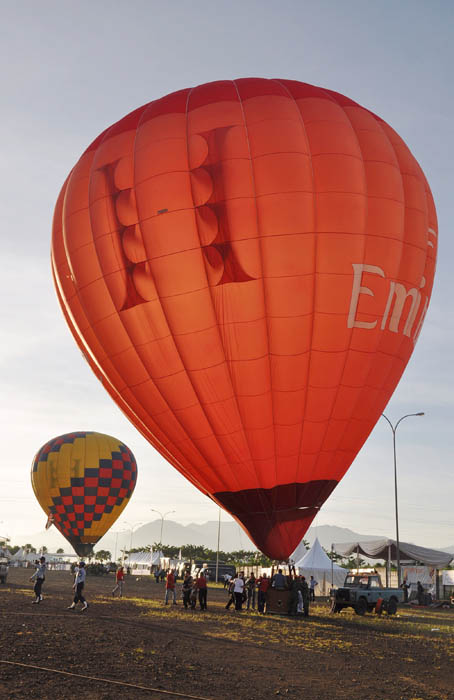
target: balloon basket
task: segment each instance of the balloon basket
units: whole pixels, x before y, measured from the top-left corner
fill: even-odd
[[[271,588],[267,590],[266,607],[266,613],[276,615],[288,615],[289,600],[290,596],[290,591],[286,590],[278,590]]]

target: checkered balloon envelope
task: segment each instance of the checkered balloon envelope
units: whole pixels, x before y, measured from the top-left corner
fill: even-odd
[[[70,543],[79,556],[88,556],[93,550],[93,546],[113,524],[127,504],[134,490],[137,478],[137,465],[133,454],[127,446],[116,438],[96,432],[72,432],[49,440],[37,453],[32,464],[31,477],[33,489],[41,506],[48,516],[48,524],[53,524]]]

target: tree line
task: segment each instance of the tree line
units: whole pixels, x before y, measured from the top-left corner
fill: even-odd
[[[256,550],[238,550],[230,552],[212,550],[202,545],[185,544],[180,546],[166,545],[160,542],[155,542],[150,546],[121,550],[125,557],[131,554],[153,550],[162,552],[163,556],[173,559],[181,558],[188,561],[194,560],[213,561],[219,556],[219,561],[226,564],[252,566],[270,567],[277,562],[267,557],[262,553]],[[356,568],[358,564],[357,558],[353,555],[347,559],[343,558],[335,552],[323,548],[328,557],[344,568],[349,569]],[[44,554],[48,553],[48,548],[44,546],[37,549],[29,543],[21,546],[13,545],[3,545],[3,548],[8,550],[13,555],[21,548],[27,553],[37,553]],[[112,561],[112,553],[107,550],[98,550],[94,556],[95,560],[102,562]],[[369,566],[365,559],[359,558],[359,567],[365,567]],[[306,540],[302,540],[305,548],[310,550],[310,543]],[[60,548],[56,550],[56,554],[64,554],[64,550]]]

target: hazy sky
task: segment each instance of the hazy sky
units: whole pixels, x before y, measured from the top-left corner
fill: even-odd
[[[140,473],[135,494],[114,530],[156,518],[149,508],[177,512],[170,517],[184,523],[218,519],[218,508],[168,465],[126,420],[92,374],[67,329],[53,289],[49,260],[51,222],[56,199],[64,179],[85,148],[104,128],[142,104],[181,88],[214,80],[253,76],[297,79],[341,92],[381,116],[402,136],[425,171],[435,199],[439,222],[439,260],[431,306],[414,354],[385,412],[394,424],[404,414],[424,411],[426,416],[406,419],[397,430],[400,539],[428,546],[454,545],[454,381],[453,377],[454,299],[452,222],[454,213],[453,91],[452,87],[454,4],[450,0],[306,1],[144,1],[27,1],[1,4],[0,24],[2,148],[0,194],[2,255],[1,400],[0,535],[8,535],[19,545],[23,534],[43,531],[46,518],[33,496],[29,472],[35,451],[50,438],[69,431],[92,429],[118,436],[135,452]],[[352,528],[362,533],[395,536],[392,431],[382,418],[348,473],[320,513],[316,522]]]

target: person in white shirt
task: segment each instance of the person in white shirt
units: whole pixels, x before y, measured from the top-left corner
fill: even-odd
[[[234,579],[233,586],[233,590],[235,601],[235,611],[241,611],[242,609],[243,597],[245,585],[244,574],[241,574]]]
[[[76,606],[79,601],[83,603],[83,606],[80,612],[84,612],[88,608],[88,604],[83,595],[83,591],[86,577],[85,564],[84,562],[80,562],[75,578],[73,586],[75,593],[73,603],[66,609],[71,610],[75,610]]]
[[[35,562],[37,567],[35,572],[30,578],[31,582],[36,579],[34,587],[36,598],[33,602],[33,604],[39,604],[43,599],[41,591],[45,579],[46,565],[46,561],[44,556],[42,556],[39,561]]]
[[[312,575],[310,578],[309,587],[310,597],[310,601],[315,601],[315,588],[318,584],[318,583],[314,578]]]

